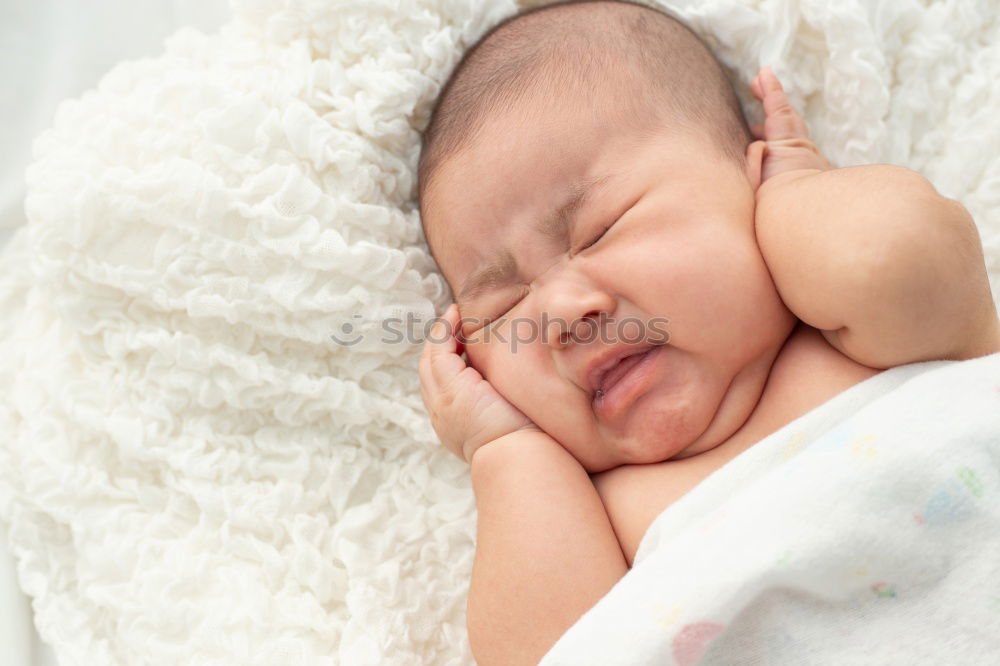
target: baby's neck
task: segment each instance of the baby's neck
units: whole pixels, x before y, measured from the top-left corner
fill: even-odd
[[[742,426],[719,446],[700,454],[720,465],[789,423],[829,400],[854,385],[882,371],[857,363],[830,345],[818,330],[799,321],[772,364],[764,389],[753,411]]]

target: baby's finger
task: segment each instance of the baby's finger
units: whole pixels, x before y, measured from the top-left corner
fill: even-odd
[[[420,388],[426,405],[427,399],[432,393],[438,391],[437,387],[432,375],[431,368],[430,355],[426,344],[418,363],[418,373],[420,381]]]
[[[454,383],[467,369],[465,362],[458,356],[454,354],[443,354],[439,355],[431,355],[421,358],[419,370],[420,378],[421,397],[428,410],[433,412],[441,403],[450,404],[455,397],[454,393],[459,387]]]
[[[467,367],[465,362],[459,355],[460,344],[456,338],[458,318],[457,308],[453,303],[440,319],[436,322],[429,333],[425,346],[422,362],[425,368],[422,375],[434,391],[439,391],[445,387],[460,373]]]
[[[442,354],[446,355],[454,353],[449,336],[445,336],[445,326],[442,322],[443,317],[436,320],[425,340],[418,366],[418,372],[422,384],[437,390],[431,368],[433,357]]]
[[[762,101],[763,99],[763,93],[760,86],[759,74],[753,77],[750,83],[751,91],[755,98]]]
[[[428,349],[431,354],[438,353],[458,353],[458,342],[454,336],[457,317],[457,308],[456,304],[451,304],[437,320],[430,330],[426,341],[429,345]]]
[[[762,140],[765,139],[764,123],[763,122],[757,123],[750,126],[751,132],[754,138]]]
[[[765,113],[765,137],[767,141],[772,141],[808,137],[808,131],[804,121],[791,104],[777,77],[769,67],[763,67],[759,75],[759,84],[763,96],[762,101]]]

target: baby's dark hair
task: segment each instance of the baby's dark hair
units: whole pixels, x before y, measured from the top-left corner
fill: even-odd
[[[418,168],[418,199],[422,216],[426,211],[427,190],[446,160],[474,144],[489,119],[514,109],[517,104],[540,90],[553,91],[552,107],[560,103],[559,95],[568,87],[586,98],[598,119],[607,120],[609,127],[636,129],[646,137],[666,128],[691,130],[708,135],[721,156],[743,166],[746,146],[753,140],[738,99],[724,71],[705,42],[679,20],[661,10],[625,0],[569,0],[523,10],[492,27],[467,50],[442,89],[423,135]]]

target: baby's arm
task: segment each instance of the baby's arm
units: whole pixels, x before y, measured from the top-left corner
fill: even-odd
[[[822,168],[808,168],[808,163],[791,164],[789,170],[769,173],[757,192],[756,230],[759,247],[782,299],[798,318],[821,331],[830,343],[851,358],[870,367],[881,368],[931,359],[966,359],[1000,351],[1000,324],[989,286],[981,244],[974,222],[962,205],[940,195],[926,179],[912,170],[890,165],[870,165],[828,170]],[[765,105],[769,149],[773,141],[788,152],[809,147],[805,125],[790,107],[776,78],[763,71],[753,90]]]
[[[479,665],[537,664],[558,638],[626,574],[627,566],[603,504],[584,468],[557,442],[543,432],[517,431],[480,448],[473,456],[471,472],[478,513],[476,549],[467,612],[470,643]]]
[[[589,476],[577,460],[495,391],[491,385],[461,357],[462,349],[454,334],[442,335],[444,326],[436,323],[420,361],[421,392],[436,431],[446,448],[470,463],[478,513],[476,550],[467,610],[467,623],[472,650],[479,664],[535,664],[579,617],[597,602],[627,571],[625,560],[603,504]],[[452,305],[443,317],[453,333],[458,324],[457,309]]]

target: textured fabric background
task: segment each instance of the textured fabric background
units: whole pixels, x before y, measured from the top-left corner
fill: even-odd
[[[38,138],[28,180],[27,225],[16,232],[0,264],[0,510],[23,589],[32,597],[38,630],[65,664],[470,664],[464,608],[474,549],[475,512],[466,466],[438,446],[420,402],[416,365],[420,344],[390,344],[379,323],[392,316],[429,320],[451,297],[422,243],[414,196],[419,138],[435,95],[466,45],[517,6],[510,0],[365,0],[233,0],[234,20],[215,35],[181,30],[161,57],[118,65],[93,90],[61,107],[52,128]],[[1000,10],[988,0],[868,2],[695,0],[668,3],[711,40],[742,86],[761,64],[772,64],[809,121],[815,138],[836,165],[888,162],[914,167],[971,210],[982,230],[995,295],[1000,285]],[[352,347],[332,342],[339,330],[362,338]]]

